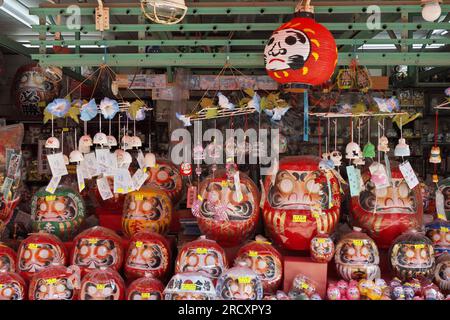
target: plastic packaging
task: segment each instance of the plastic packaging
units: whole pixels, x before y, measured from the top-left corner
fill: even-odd
[[[140,190],[129,193],[125,199],[123,208],[122,225],[123,232],[130,236],[141,231],[147,231],[165,234],[168,230],[171,221],[173,208],[170,198],[163,190],[149,186],[143,186]]]
[[[392,182],[391,186],[377,189],[371,179],[371,175],[368,169],[363,170],[362,177],[365,188],[359,195],[351,198],[351,214],[352,224],[366,230],[368,234],[376,243],[379,248],[389,248],[395,238],[405,232],[421,225],[423,212],[423,203],[421,194],[420,185],[411,190],[406,183],[397,163],[392,160],[390,163]]]
[[[27,286],[25,281],[19,274],[11,272],[0,272],[0,300],[26,300],[27,292]]]
[[[237,254],[235,261],[235,266],[239,266],[242,261],[245,265],[245,266],[250,268],[257,273],[261,280],[262,281],[264,293],[272,293],[276,291],[280,285],[283,275],[283,269],[282,256],[267,240],[261,236],[257,236],[255,241],[248,243],[241,247]]]
[[[173,276],[167,285],[164,291],[164,300],[216,300],[216,293],[214,284],[211,278],[202,272],[187,272],[185,273],[178,273]]]
[[[71,263],[80,267],[82,274],[83,274],[94,269],[100,269],[111,268],[118,271],[122,265],[123,255],[122,240],[113,230],[98,226],[96,226],[85,230],[75,237],[73,241],[73,245],[71,257]]]
[[[334,243],[330,236],[325,233],[318,233],[315,237],[311,239],[310,248],[310,256],[313,261],[321,263],[325,263],[331,261],[333,257],[335,252],[335,248]]]
[[[142,277],[133,281],[128,287],[126,291],[126,296],[127,300],[162,300],[163,296],[164,286],[162,282],[157,279],[150,277]]]
[[[31,204],[31,211],[32,227],[34,232],[44,231],[55,235],[64,240],[71,240],[76,233],[83,222],[85,217],[85,207],[84,202],[80,194],[71,188],[59,186],[52,195],[46,191],[44,186],[34,194]]]
[[[231,268],[222,274],[218,280],[216,288],[218,299],[223,300],[261,300],[263,297],[263,289],[262,282],[257,273],[247,267],[241,262],[239,266]]]
[[[336,268],[341,277],[348,281],[352,279],[357,280],[364,279],[373,280],[380,276],[379,259],[379,254],[378,249],[374,241],[367,235],[361,232],[361,229],[355,227],[353,232],[351,232],[343,236],[338,243],[336,249],[335,258]]]
[[[444,253],[450,253],[450,222],[442,219],[435,219],[432,223],[428,224],[425,229],[426,231],[426,236],[432,241],[434,249],[435,255],[437,257]]]
[[[125,283],[118,272],[110,268],[104,269],[96,269],[91,271],[83,277],[81,284],[80,295],[80,300],[123,300],[125,296]]]
[[[308,250],[310,246],[310,241],[319,232],[331,234],[339,220],[341,200],[340,188],[338,180],[331,170],[323,171],[319,170],[320,158],[312,156],[290,156],[280,160],[278,172],[274,175],[266,177],[264,187],[265,191],[264,214],[264,220],[267,233],[274,242],[289,250]]]
[[[15,272],[16,270],[16,266],[17,256],[15,251],[11,248],[5,244],[0,242],[0,272]]]
[[[300,300],[311,299],[312,295],[317,293],[317,283],[311,279],[304,275],[300,273],[300,274],[296,275],[292,282],[292,286],[289,292],[289,296],[293,299],[297,300],[300,299]]]
[[[122,213],[123,209],[123,206],[125,198],[125,194],[117,193],[113,193],[113,197],[105,200],[103,200],[98,189],[97,183],[91,183],[90,187],[92,191],[92,195],[95,201],[101,209],[109,211],[115,213]],[[114,176],[106,176],[111,192],[114,192]],[[80,141],[81,144],[81,138]]]
[[[450,293],[450,253],[445,253],[443,254],[437,258],[436,262],[436,266],[434,272],[434,280],[441,290],[447,293]]]
[[[171,258],[171,252],[169,242],[162,236],[156,233],[148,232],[139,232],[132,237],[127,252],[124,265],[125,276],[129,279],[137,278],[145,276],[151,276],[160,279],[164,279],[169,270]]]
[[[441,179],[438,183],[438,188],[442,193],[444,197],[444,207],[447,220],[450,221],[450,177],[447,178],[442,180]]]
[[[54,235],[46,233],[33,233],[23,240],[18,250],[17,257],[17,269],[22,277],[28,280],[36,273],[50,266],[55,265],[63,266],[67,264],[68,258],[64,244]]]
[[[208,239],[204,236],[202,236],[198,239],[184,244],[178,254],[176,262],[175,271],[176,273],[187,272],[197,272],[201,271],[207,273],[211,278],[216,279],[228,268],[228,264],[225,252],[222,247],[218,245],[216,241]]]
[[[51,266],[42,270],[34,275],[30,283],[28,296],[30,300],[76,300],[78,297],[78,292],[80,288],[81,272],[77,266],[71,266],[67,268],[63,266]]]
[[[218,170],[212,175],[204,179],[201,183],[199,189],[199,193],[201,200],[200,206],[197,214],[193,212],[197,219],[201,232],[209,238],[217,241],[220,245],[228,247],[238,245],[253,236],[259,217],[259,207],[260,197],[258,189],[252,180],[245,173],[239,172],[239,186],[235,182],[237,175],[228,178],[225,170]]]
[[[391,267],[396,276],[403,280],[420,277],[431,278],[433,275],[433,271],[435,264],[435,259],[433,246],[431,240],[427,238],[424,234],[414,230],[412,230],[396,238],[393,243],[389,251],[389,259]]]

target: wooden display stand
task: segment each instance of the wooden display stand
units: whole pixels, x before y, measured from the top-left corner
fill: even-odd
[[[324,299],[326,295],[327,283],[327,275],[328,267],[327,263],[318,263],[314,262],[308,257],[285,256],[284,261],[284,274],[283,291],[287,292],[291,289],[292,283],[296,275],[303,274],[316,283],[317,285],[318,294]]]

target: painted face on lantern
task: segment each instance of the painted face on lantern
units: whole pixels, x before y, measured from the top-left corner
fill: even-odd
[[[0,286],[0,300],[23,300],[25,295],[24,293],[23,286],[19,283],[16,281],[10,281],[12,282],[5,283],[1,283]]]
[[[222,254],[211,248],[198,248],[194,249],[189,249],[178,259],[184,263],[180,267],[180,272],[193,272],[202,271],[208,273],[211,277],[216,278],[222,274],[224,265]]]
[[[141,270],[154,270],[162,268],[163,264],[167,264],[167,258],[160,246],[156,244],[148,243],[136,242],[135,244],[129,252],[126,264],[130,267]]]
[[[146,292],[145,292],[134,291],[129,294],[129,299],[127,300],[162,300],[162,293],[158,291]]]
[[[117,262],[118,256],[117,247],[113,240],[103,239],[81,238],[77,243],[74,252],[74,264],[83,267],[90,269],[96,269],[100,268],[109,267],[113,265]]]
[[[71,284],[67,278],[54,278],[52,279],[39,279],[36,285],[36,289],[33,294],[35,300],[71,300],[74,295],[74,291]]]
[[[399,244],[398,247],[397,255],[397,259],[399,266],[409,268],[430,268],[433,264],[434,258],[433,260],[432,255],[433,249],[431,245],[417,244]]]
[[[264,55],[266,69],[274,71],[288,69],[296,70],[302,68],[309,57],[311,53],[311,44],[309,39],[305,33],[301,31],[293,29],[284,29],[273,33],[268,43],[265,48]]]
[[[366,184],[366,190],[361,193],[359,198],[360,204],[364,210],[380,213],[409,213],[414,214],[417,210],[417,206],[415,192],[409,188],[404,179],[398,179],[392,178],[392,186],[386,188],[376,189],[372,181],[368,180]]]
[[[320,203],[323,209],[328,209],[328,192],[324,192],[327,188],[326,182],[323,184],[317,182],[317,178],[319,177],[319,172],[282,170],[277,173],[275,183],[271,185],[268,194],[268,200],[272,208],[287,209],[291,209],[310,210],[311,206],[314,204]]]
[[[96,283],[88,281],[82,285],[81,292],[81,300],[119,300],[120,294],[120,288],[113,279],[108,282],[102,283]]]
[[[71,220],[75,218],[77,212],[77,208],[75,203],[70,198],[62,196],[47,196],[38,198],[37,203],[36,220],[38,221],[59,222]]]
[[[373,246],[369,241],[363,240],[355,240],[353,241],[347,241],[343,244],[339,253],[341,262],[347,264],[359,265],[362,264],[371,264],[375,263],[376,259],[376,253]]]
[[[236,262],[243,262],[249,268],[253,270],[260,276],[261,280],[270,280],[275,277],[277,272],[276,263],[273,256],[270,255],[260,254],[259,253],[255,254],[251,251],[245,252],[242,256],[237,259]]]
[[[202,204],[200,210],[201,214],[206,218],[213,218],[216,213],[215,208],[222,205],[226,206],[225,211],[229,221],[241,221],[249,219],[253,213],[255,200],[252,193],[246,184],[241,183],[241,190],[242,198],[239,200],[239,195],[233,183],[224,183],[213,181],[205,189],[202,196],[205,200]]]
[[[163,200],[158,197],[143,195],[139,194],[137,195],[131,196],[126,212],[125,219],[146,220],[155,221],[160,219],[165,211],[163,205]]]
[[[227,300],[255,300],[257,297],[256,289],[257,285],[257,280],[253,278],[249,281],[242,281],[238,278],[229,277],[225,279],[223,288],[221,294],[220,292],[221,297]]]
[[[60,248],[49,243],[38,243],[34,244],[30,243],[25,245],[21,250],[21,254],[19,256],[19,261],[18,266],[20,271],[34,273],[39,271],[53,264],[58,265],[63,264],[64,258]]]

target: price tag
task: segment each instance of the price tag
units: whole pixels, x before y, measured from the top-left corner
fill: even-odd
[[[258,252],[256,251],[250,250],[248,254],[249,257],[257,257],[258,256]]]
[[[61,176],[53,176],[50,181],[48,185],[45,190],[50,193],[53,194],[56,190],[60,182],[61,178]]]
[[[440,230],[440,231],[444,233],[448,233],[449,232],[449,228],[445,227],[441,227]]]
[[[38,248],[38,244],[33,243],[29,243],[31,244],[28,244],[28,249],[37,249]]]
[[[121,168],[117,168],[114,177],[114,193],[120,193],[122,194],[134,191],[133,181],[129,171],[128,172],[128,169]]]
[[[353,244],[356,246],[363,246],[364,243],[363,240],[359,239],[355,239],[354,241],[353,239]]]
[[[69,128],[63,128],[63,132],[69,132]]]
[[[304,215],[293,215],[293,222],[298,223],[305,223],[307,220],[306,216]]]
[[[105,289],[106,285],[104,284],[97,284],[96,287],[97,290],[101,290]]]
[[[226,180],[222,180],[221,182],[221,186],[223,187],[227,187],[228,186],[228,182]]]
[[[203,197],[201,195],[197,195],[198,200],[203,201]]]
[[[142,292],[141,295],[141,297],[145,299],[149,299],[151,295],[149,294],[151,293],[146,292]]]
[[[438,219],[446,220],[446,216],[443,214],[437,214]]]
[[[135,190],[139,190],[145,182],[147,179],[149,175],[142,170],[143,169],[138,169],[134,174],[132,178],[133,184],[133,186]]]
[[[191,291],[195,291],[196,290],[196,286],[195,284],[187,283],[183,283],[181,286],[181,290]]]
[[[143,246],[143,242],[141,241],[136,241],[135,246],[137,248],[139,248]]]
[[[3,284],[0,284],[0,289],[4,288],[3,287]]]
[[[236,171],[235,175],[234,173],[234,183],[236,195],[238,201],[242,201],[243,197],[241,187],[240,180],[239,171]]]
[[[78,187],[80,193],[84,190],[85,186],[84,178],[82,170],[80,165],[77,165],[76,168],[76,173],[77,177]]]
[[[139,166],[142,170],[145,166],[144,160],[145,158],[142,151],[143,150],[139,150],[136,158]]]
[[[238,277],[238,283],[241,284],[249,284],[251,281],[251,277],[247,276],[242,276],[244,277]]]
[[[422,249],[426,246],[423,244],[415,244],[414,247],[416,249]]]
[[[406,161],[399,165],[399,168],[409,188],[412,189],[419,184],[418,178],[417,177],[409,162],[410,161]]]
[[[435,196],[435,202],[437,217],[442,220],[447,220],[445,213],[445,198],[441,190],[439,189],[437,189]]]
[[[68,172],[66,166],[64,162],[63,154],[60,152],[61,153],[49,154],[47,155],[47,159],[53,176],[56,177],[60,177],[68,174]]]
[[[348,179],[350,189],[350,193],[352,197],[357,196],[359,196],[361,190],[360,189],[360,184],[361,186],[360,179],[360,174],[358,174],[359,169],[358,171],[353,165],[351,165],[346,167],[346,168]]]
[[[57,280],[56,278],[49,278],[51,279],[46,279],[46,283],[50,285],[53,284],[54,284],[58,281]]]
[[[102,177],[97,179],[97,185],[100,195],[103,200],[105,200],[109,199],[113,197],[113,193],[111,191],[108,181],[106,177]]]
[[[45,199],[47,202],[51,201],[55,201],[56,200],[56,196],[52,195],[54,196],[46,196]]]
[[[306,289],[310,288],[308,287],[310,286],[306,283],[302,283],[301,286],[301,288]]]
[[[207,254],[208,252],[207,248],[197,248],[196,251],[197,254]]]
[[[97,244],[98,240],[97,238],[89,238],[88,240],[89,244]]]
[[[317,242],[322,244],[325,243],[326,240],[322,238],[318,238],[317,241]]]

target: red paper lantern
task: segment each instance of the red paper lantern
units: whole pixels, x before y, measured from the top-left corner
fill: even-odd
[[[366,230],[369,236],[375,241],[379,248],[389,248],[395,238],[405,232],[411,229],[418,228],[421,224],[423,212],[423,203],[419,184],[412,190],[408,187],[398,166],[398,163],[391,161],[390,165],[391,169],[392,187],[377,189],[370,179],[371,175],[369,169],[363,170],[362,177],[366,189],[358,195],[351,198],[351,212],[352,224]]]
[[[306,88],[313,86],[320,85],[329,80],[333,73],[337,64],[338,58],[336,43],[333,36],[329,30],[314,20],[314,13],[305,11],[297,11],[293,19],[282,25],[273,33],[266,46],[264,52],[265,67],[270,77],[279,83],[283,84],[285,88]]]
[[[293,156],[280,159],[279,169],[275,177],[267,176],[265,182],[266,199],[264,205],[264,211],[263,215],[266,229],[270,237],[278,244],[289,250],[309,250],[311,239],[319,233],[332,233],[339,219],[340,213],[341,197],[338,179],[330,171],[330,177],[323,171],[319,170],[320,158],[312,156]],[[314,204],[320,204],[320,208],[313,210]]]

